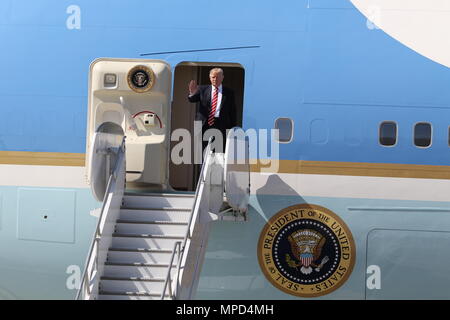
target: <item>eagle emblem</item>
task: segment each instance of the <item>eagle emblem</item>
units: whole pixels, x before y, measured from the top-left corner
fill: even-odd
[[[135,86],[140,88],[145,86],[148,83],[149,79],[148,74],[143,71],[137,71],[133,76],[132,81],[135,85]]]
[[[321,235],[318,231],[309,229],[302,229],[295,232],[288,236],[288,240],[290,244],[292,253],[295,259],[294,261],[289,254],[286,254],[286,261],[290,267],[298,269],[300,266],[300,272],[307,275],[313,272],[312,266],[316,272],[319,272],[321,269],[329,260],[328,256],[323,257],[318,265],[317,262],[321,256],[322,249],[326,241],[325,237]]]
[[[139,65],[134,67],[128,72],[127,79],[128,84],[131,89],[136,92],[141,93],[148,91],[151,89],[155,82],[155,76],[151,68],[144,65]]]

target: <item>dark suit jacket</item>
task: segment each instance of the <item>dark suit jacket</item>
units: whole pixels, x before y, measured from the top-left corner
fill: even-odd
[[[220,106],[220,114],[218,118],[215,118],[215,122],[212,127],[220,130],[225,137],[226,130],[236,126],[236,109],[234,93],[231,89],[222,86],[222,98]],[[203,121],[203,131],[209,128],[207,121],[211,108],[211,95],[212,89],[211,85],[200,85],[198,91],[193,95],[188,97],[188,100],[193,103],[198,101],[199,105],[197,119]]]

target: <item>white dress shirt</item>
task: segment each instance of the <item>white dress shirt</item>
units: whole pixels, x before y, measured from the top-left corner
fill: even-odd
[[[220,115],[220,109],[222,98],[222,86],[221,84],[218,88],[218,98],[215,115],[215,118],[218,118]],[[212,89],[211,94],[211,104],[215,93],[215,87],[211,85]]]

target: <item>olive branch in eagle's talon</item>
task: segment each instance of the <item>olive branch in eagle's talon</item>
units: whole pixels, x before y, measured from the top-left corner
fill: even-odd
[[[300,264],[302,263],[297,263],[293,260],[291,258],[289,254],[286,254],[286,261],[289,266],[289,267],[293,268],[297,268],[302,265]]]

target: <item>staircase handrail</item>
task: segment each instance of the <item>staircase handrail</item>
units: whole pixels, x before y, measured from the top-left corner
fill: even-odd
[[[169,270],[167,274],[162,292],[161,296],[161,300],[163,300],[164,299],[167,288],[169,288],[169,296],[172,300],[176,295],[176,292],[173,291],[171,283],[172,282],[171,275],[171,270],[173,265],[173,261],[176,253],[178,257],[177,262],[177,269],[179,269],[180,257],[179,259],[181,252],[181,246],[182,242],[181,241],[177,241],[176,243],[175,241],[174,247],[172,251],[171,257],[169,265]],[[177,282],[178,280],[178,272],[177,274]]]
[[[200,194],[201,186],[204,185],[205,181],[204,173],[208,166],[210,165],[212,137],[209,138],[208,144],[205,150],[205,160],[202,166],[199,178],[196,189],[194,201],[192,209],[190,215],[187,230],[181,248],[178,252],[177,262],[176,269],[176,278],[177,282],[174,290],[172,290],[170,281],[171,277],[172,263],[169,265],[165,281],[165,284],[161,294],[161,300],[163,300],[166,294],[167,287],[169,287],[170,293],[170,297],[176,299],[177,295],[178,282],[181,268],[180,269],[180,265],[184,255],[187,242],[191,237],[191,228],[195,214],[198,211],[197,206],[197,202],[201,200]],[[181,242],[177,242],[174,246],[172,253],[172,261],[176,252],[177,244]]]
[[[113,192],[112,188],[113,182],[117,181],[119,170],[124,163],[125,159],[125,138],[124,136],[122,142],[117,151],[117,159],[115,163],[114,168],[109,176],[109,177],[99,217],[94,235],[90,246],[89,253],[87,257],[83,274],[78,292],[75,300],[80,300],[82,297],[82,293],[86,290],[88,295],[92,294],[90,287],[90,282],[93,275],[88,273],[89,266],[95,264],[95,268],[92,269],[92,273],[98,268],[98,242],[101,238],[102,235],[101,230],[101,224],[106,218],[105,214],[105,209],[107,201],[109,194]],[[94,256],[94,249],[96,247],[96,253]]]

